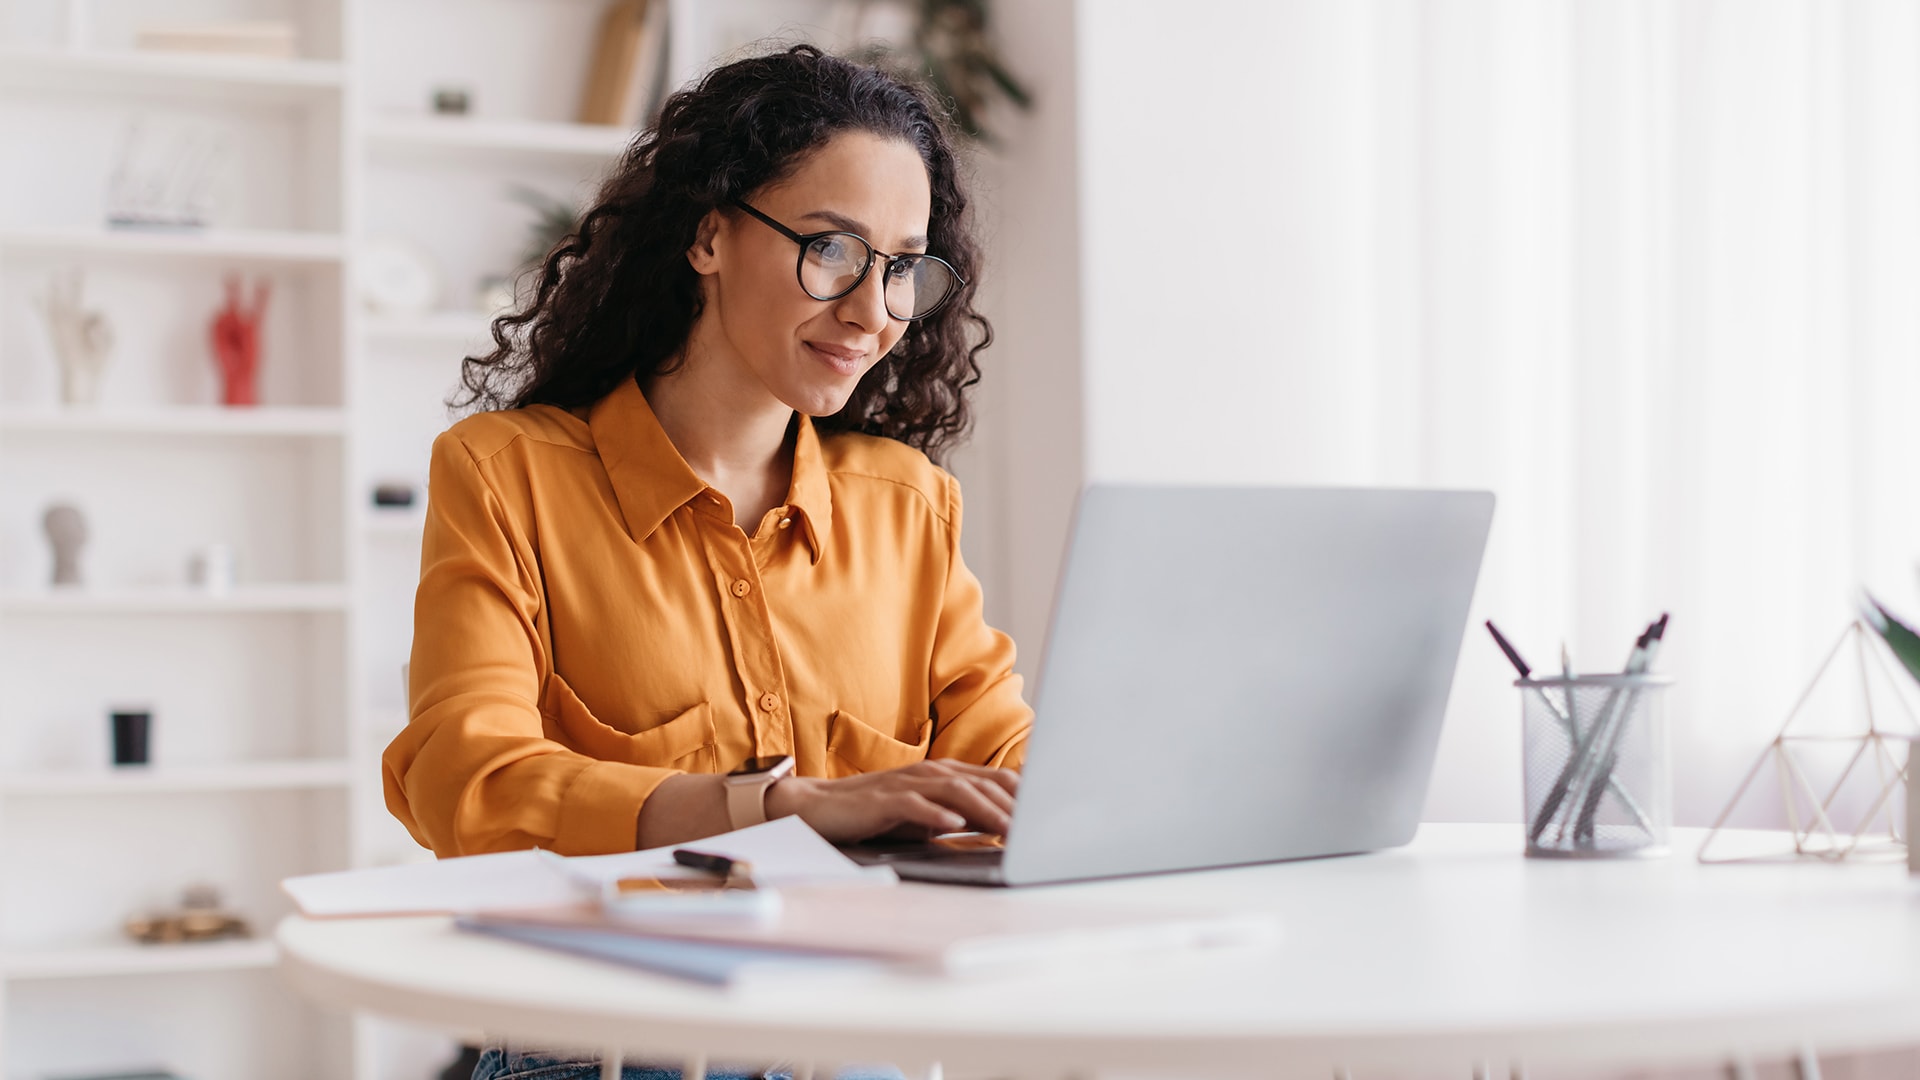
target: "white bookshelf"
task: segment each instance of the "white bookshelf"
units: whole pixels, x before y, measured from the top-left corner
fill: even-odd
[[[160,1065],[201,1080],[429,1080],[454,1052],[451,1040],[366,1018],[332,1019],[279,983],[265,939],[151,948],[123,940],[118,926],[132,912],[171,905],[185,885],[211,882],[262,935],[289,909],[276,883],[289,874],[425,857],[384,808],[378,756],[407,719],[398,675],[410,642],[429,452],[463,356],[491,346],[482,280],[515,270],[531,214],[506,196],[516,184],[584,204],[634,133],[572,123],[602,0],[224,0],[189,12],[296,21],[301,45],[293,60],[133,51],[133,27],[157,9],[101,0],[8,0],[0,17],[0,146],[33,146],[32,154],[0,155],[0,683],[0,966],[0,1071],[22,1079]],[[116,142],[132,118],[190,116],[229,149],[235,189],[211,227],[190,231],[107,228],[101,203]],[[53,357],[32,301],[63,268],[85,270],[88,305],[108,312],[118,341],[97,407],[60,407]],[[206,354],[206,324],[232,272],[272,281],[259,407],[221,408]],[[435,305],[420,314],[375,314],[354,298],[359,253],[371,242],[401,242],[428,259],[442,283]],[[769,34],[818,15],[826,0],[658,0],[681,24],[662,40],[698,48],[691,24]],[[38,515],[53,501],[77,501],[89,516],[85,587],[51,589]],[[107,767],[106,712],[126,702],[154,709],[154,766]],[[217,594],[185,585],[185,557],[214,540],[239,551],[239,583]],[[440,116],[427,110],[441,85],[471,92],[471,116]],[[374,484],[414,484],[414,507],[373,507]],[[97,1032],[144,1032],[112,1057]],[[669,73],[697,72],[700,57],[662,58]]]
[[[34,255],[73,258],[107,256],[172,260],[190,259],[257,266],[263,264],[339,264],[346,250],[339,234],[288,230],[196,230],[80,228],[0,229],[0,255]]]
[[[483,344],[490,339],[490,318],[486,313],[475,310],[452,310],[407,316],[369,315],[363,319],[363,327],[368,341],[383,344],[406,342],[436,345],[457,349],[472,343]]]
[[[0,437],[27,435],[215,436],[284,438],[339,437],[348,431],[348,416],[344,409],[319,407],[263,407],[236,409],[202,405],[104,409],[0,408]]]
[[[94,51],[45,46],[0,48],[0,88],[20,90],[227,100],[237,91],[246,93],[254,102],[296,103],[338,96],[345,82],[346,68],[336,61],[181,55],[124,51]]]
[[[507,162],[546,159],[562,162],[574,161],[591,168],[600,165],[624,152],[635,133],[617,127],[558,122],[508,121],[429,116],[380,116],[367,119],[363,129],[368,153],[380,158],[411,158],[457,166],[483,161]]]
[[[0,159],[0,676],[10,688],[0,713],[0,997],[0,1069],[20,1078],[154,1065],[213,1080],[347,1074],[357,1060],[353,1029],[277,984],[273,945],[263,938],[173,946],[139,946],[119,932],[126,916],[175,904],[185,886],[210,883],[262,935],[289,909],[276,886],[282,875],[351,866],[360,851],[359,792],[379,786],[367,772],[355,692],[357,566],[351,466],[356,428],[350,356],[354,66],[347,48],[352,0],[239,0],[222,10],[235,17],[297,14],[303,54],[294,60],[133,52],[133,25],[181,13],[88,0],[12,0],[0,25],[0,143],[34,149]],[[136,123],[150,136],[215,147],[231,181],[209,228],[110,228],[104,221],[109,168]],[[34,304],[52,274],[83,271],[88,306],[108,314],[116,342],[97,406],[81,409],[57,402],[57,367]],[[270,283],[258,408],[221,408],[205,335],[227,274]],[[39,513],[55,500],[80,504],[89,524],[84,587],[50,589]],[[125,702],[154,711],[153,766],[109,767],[106,712]],[[238,583],[218,593],[186,584],[187,557],[215,541],[238,552]],[[85,41],[65,33],[74,13],[93,15]]]
[[[0,592],[0,614],[25,615],[177,615],[311,613],[343,613],[349,608],[349,593],[343,586],[329,583],[303,584],[240,585],[226,592],[213,592],[182,587],[129,588],[116,590],[74,589]]]
[[[419,540],[424,530],[425,515],[423,510],[403,508],[371,510],[365,519],[365,531],[371,537]]]
[[[19,951],[7,955],[0,971],[9,980],[34,980],[141,976],[262,969],[273,966],[278,955],[271,941],[259,938],[160,946],[116,943],[63,948]]]
[[[353,764],[345,759],[264,761],[194,766],[137,766],[103,770],[56,770],[0,777],[0,796],[100,796],[296,790],[346,788],[353,780]]]

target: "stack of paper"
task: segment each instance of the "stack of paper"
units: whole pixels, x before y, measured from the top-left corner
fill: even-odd
[[[674,971],[717,982],[727,981],[749,968],[811,964],[971,977],[1057,966],[1119,953],[1264,944],[1276,939],[1278,927],[1270,917],[1120,908],[1039,899],[1014,893],[928,885],[904,885],[891,889],[850,889],[844,886],[807,886],[782,889],[780,916],[768,920],[652,917],[629,912],[614,915],[586,906],[470,916],[460,922],[467,929],[659,970],[690,962],[699,971]]]
[[[464,930],[716,984],[728,984],[765,973],[907,971],[941,975],[984,975],[1126,952],[1262,944],[1277,937],[1272,918],[1104,907],[1014,892],[900,884],[890,869],[858,866],[793,816],[688,845],[752,865],[754,882],[777,891],[777,904],[764,905],[754,918],[656,909],[623,901],[600,904],[609,882],[632,877],[682,878],[706,876],[674,863],[671,849],[567,859],[536,851],[446,859],[437,863],[298,877],[282,883],[304,914],[310,917],[456,913]]]
[[[671,846],[637,852],[561,859],[535,850],[445,859],[430,863],[310,875],[286,879],[282,884],[303,915],[316,918],[420,914],[459,914],[577,904],[583,899],[582,882],[609,882],[625,877],[698,878],[706,875],[674,863]],[[697,849],[753,864],[755,881],[768,886],[795,884],[893,884],[898,878],[886,867],[862,867],[846,857],[797,817],[787,817],[697,842]]]

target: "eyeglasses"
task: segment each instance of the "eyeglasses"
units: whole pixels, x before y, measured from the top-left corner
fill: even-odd
[[[936,257],[925,253],[891,254],[879,251],[860,235],[840,230],[806,234],[797,233],[743,201],[735,200],[734,205],[801,246],[795,274],[802,288],[813,299],[832,302],[851,293],[864,282],[878,257],[885,260],[883,297],[889,316],[904,321],[922,319],[940,309],[965,282],[951,265]]]

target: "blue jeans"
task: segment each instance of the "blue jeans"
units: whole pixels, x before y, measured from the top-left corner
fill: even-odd
[[[561,1057],[540,1053],[526,1053],[494,1047],[484,1050],[473,1075],[473,1080],[598,1080],[602,1065],[597,1059]],[[623,1064],[620,1080],[681,1080],[681,1070],[674,1066]],[[718,1068],[707,1071],[708,1080],[759,1080],[762,1076],[791,1080],[791,1069],[784,1065],[762,1072],[741,1072]],[[836,1074],[835,1080],[905,1080],[900,1072],[889,1067],[862,1066],[843,1070]]]

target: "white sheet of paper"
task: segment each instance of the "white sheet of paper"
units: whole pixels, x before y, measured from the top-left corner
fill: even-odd
[[[581,885],[639,876],[702,876],[673,862],[672,851],[681,846],[752,863],[756,882],[771,885],[865,882],[885,885],[898,880],[888,867],[862,867],[846,857],[797,817],[785,817],[749,828],[688,843],[629,853],[559,859],[535,850],[443,859],[430,863],[316,874],[285,879],[281,885],[306,917],[468,913],[547,907],[577,902],[586,895]]]

